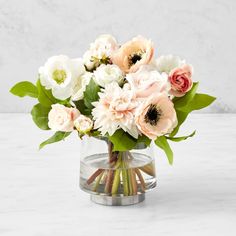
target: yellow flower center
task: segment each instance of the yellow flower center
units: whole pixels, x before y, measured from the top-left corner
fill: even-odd
[[[53,80],[57,82],[57,84],[60,84],[64,82],[66,78],[67,75],[65,71],[63,70],[55,70],[52,75],[53,79]]]

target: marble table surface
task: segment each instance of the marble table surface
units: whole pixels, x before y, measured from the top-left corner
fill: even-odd
[[[50,131],[42,131],[35,127],[29,114],[0,114],[0,236],[51,236],[124,235],[189,235],[236,235],[236,118],[236,114],[197,114],[191,115],[180,133],[185,134],[197,130],[195,137],[181,143],[171,143],[175,154],[173,166],[169,166],[163,153],[157,149],[156,163],[158,184],[156,189],[147,194],[145,201],[137,205],[122,207],[110,207],[98,205],[91,202],[88,195],[79,189],[79,150],[80,142],[75,135],[70,136],[65,142],[49,146],[38,152],[38,144],[51,135]]]

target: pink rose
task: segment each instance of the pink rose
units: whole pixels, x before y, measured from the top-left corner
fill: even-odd
[[[173,103],[172,102],[169,98],[167,94],[168,93],[160,93],[159,95],[153,96],[150,97],[141,104],[138,108],[135,117],[135,122],[138,128],[141,132],[142,133],[151,139],[154,140],[158,137],[166,134],[172,132],[172,130],[176,127],[177,123],[177,118]]]
[[[152,58],[153,58],[154,50],[152,42],[141,36],[139,36],[134,38],[130,41],[124,44],[116,51],[112,54],[111,58],[113,63],[119,66],[121,70],[127,73],[130,72],[134,72],[138,70],[141,65],[149,64],[150,63]]]
[[[127,80],[130,84],[131,85],[131,89],[134,91],[137,98],[144,98],[154,94],[159,93],[164,91],[168,91],[170,87],[168,81],[168,76],[165,74],[161,74],[150,66],[149,65],[145,65],[140,67],[138,71],[134,73],[127,74],[126,78]]]
[[[193,68],[189,65],[183,65],[182,67],[176,68],[171,71],[169,75],[169,80],[171,84],[171,89],[170,93],[175,96],[178,97],[184,96],[192,87],[193,82],[192,81]]]
[[[48,115],[49,122],[48,123],[49,128],[54,131],[58,131],[69,132],[73,131],[74,125],[74,121],[80,114],[80,112],[75,108],[70,108],[63,106],[65,105],[58,104],[54,104]]]

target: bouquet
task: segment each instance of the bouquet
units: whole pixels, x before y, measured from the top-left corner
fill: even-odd
[[[193,136],[196,132],[183,136],[176,136],[181,126],[192,111],[207,107],[216,99],[206,94],[197,93],[199,83],[194,80],[193,66],[179,57],[171,55],[163,55],[155,58],[153,42],[141,36],[136,37],[122,45],[118,44],[115,38],[110,35],[101,35],[91,44],[89,49],[84,54],[82,58],[76,58],[72,59],[64,55],[50,57],[43,66],[39,68],[37,84],[26,81],[18,83],[9,91],[20,97],[28,96],[36,99],[37,103],[32,109],[31,113],[33,121],[40,129],[56,131],[54,135],[40,144],[40,149],[46,145],[63,140],[73,132],[77,132],[81,140],[85,136],[103,140],[108,144],[108,161],[113,168],[112,173],[98,169],[87,180],[88,185],[94,183],[95,187],[102,181],[106,194],[115,195],[120,191],[127,196],[137,194],[140,185],[140,191],[145,191],[142,172],[154,177],[155,172],[150,165],[143,168],[136,168],[126,175],[122,171],[118,171],[121,166],[128,165],[128,161],[132,156],[131,150],[147,148],[152,142],[164,151],[171,165],[173,161],[173,153],[168,141],[178,142]]]

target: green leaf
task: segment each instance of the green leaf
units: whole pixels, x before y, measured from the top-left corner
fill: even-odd
[[[43,106],[47,107],[51,107],[51,105],[59,102],[59,100],[58,100],[54,97],[53,96],[51,90],[48,90],[41,84],[39,78],[37,82],[38,94],[38,100]]]
[[[197,93],[199,94],[195,94],[194,98],[192,99],[190,103],[189,103],[185,106],[178,109],[184,112],[188,112],[189,113],[194,110],[199,110],[204,108],[208,106],[215,101],[216,98],[212,96],[205,94],[201,94]]]
[[[91,111],[85,106],[84,101],[85,100],[81,100],[77,101],[74,101],[74,103],[76,107],[80,112],[82,114],[87,116],[91,114]]]
[[[65,138],[71,134],[71,132],[65,132],[57,131],[54,135],[45,141],[40,144],[39,149],[41,149],[45,146],[49,144],[51,144],[57,142],[58,142],[65,139]]]
[[[150,147],[151,141],[147,136],[143,135],[138,137],[136,147],[135,145],[134,149],[144,149],[148,147],[149,145]]]
[[[48,114],[51,109],[52,108],[44,107],[39,103],[35,105],[31,111],[32,118],[35,124],[41,129],[45,130],[49,130],[48,123]]]
[[[109,136],[109,140],[113,143],[113,151],[125,151],[133,149],[136,145],[137,144],[137,140],[130,135],[126,132],[121,129],[119,129],[111,136]]]
[[[190,91],[186,93],[183,97],[177,98],[173,100],[175,108],[178,109],[187,105],[193,98],[194,97],[198,87],[199,83],[197,82],[198,83],[193,83],[193,85]]]
[[[195,131],[189,135],[180,137],[167,137],[166,135],[166,138],[170,140],[175,142],[179,142],[185,140],[190,137],[193,137],[195,135],[196,131]]]
[[[17,96],[22,97],[28,96],[30,97],[37,98],[38,96],[38,90],[36,86],[32,83],[27,81],[23,81],[21,82],[20,82],[14,85],[10,90],[11,93]]]
[[[98,92],[100,91],[100,87],[95,83],[93,79],[91,79],[89,83],[86,87],[86,89],[84,93],[84,104],[88,109],[88,110],[91,114],[91,111],[93,107],[92,102],[97,101],[99,99]]]
[[[170,135],[170,137],[172,137],[176,135],[177,134],[179,129],[182,124],[186,119],[189,113],[180,111],[178,110],[176,110],[176,112],[178,123],[176,127],[174,129]]]
[[[173,162],[173,153],[169,144],[168,143],[168,142],[165,136],[161,136],[159,137],[155,140],[155,144],[162,149],[165,153],[168,159],[170,165],[171,164],[172,166]]]
[[[141,136],[139,136],[137,142],[139,143],[143,143],[147,146],[150,146],[151,142],[151,138],[150,140],[147,136],[143,135]]]
[[[172,137],[176,135],[179,129],[182,124],[186,119],[189,113],[195,110],[198,110],[206,107],[210,105],[216,98],[206,94],[198,94],[197,92],[188,104],[182,107],[180,107],[176,108],[176,112],[178,121],[178,125],[177,126],[172,132],[170,135]]]

